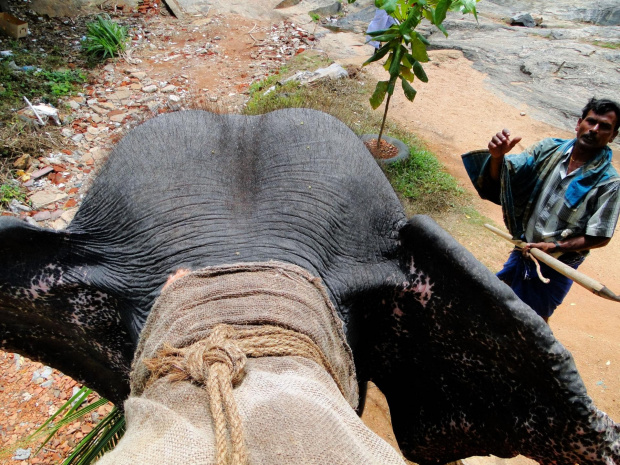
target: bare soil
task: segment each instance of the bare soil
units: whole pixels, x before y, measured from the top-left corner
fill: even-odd
[[[469,150],[484,148],[492,135],[505,127],[524,138],[515,150],[522,149],[544,137],[570,137],[571,134],[530,117],[527,105],[515,107],[490,90],[484,74],[476,71],[460,52],[445,50],[431,53],[432,60],[426,68],[430,83],[417,86],[418,94],[413,105],[396,91],[388,116],[422,139],[470,195],[472,207],[497,225],[502,224],[500,207],[475,197],[459,156]],[[620,307],[615,303],[601,299],[575,285],[564,302],[549,322],[557,338],[571,351],[589,393],[599,408],[620,422]],[[252,56],[257,41],[270,34],[272,22],[227,15],[208,25],[208,37],[220,37],[218,44],[221,51],[215,62],[185,60],[181,65],[175,59],[167,62],[153,59],[148,50],[132,55],[143,60],[140,64],[131,66],[155,75],[162,81],[179,73],[179,65],[189,78],[191,90],[199,100],[215,102],[222,111],[233,111],[239,107],[243,93],[252,80],[254,67],[259,64]],[[36,391],[37,386],[28,386],[30,373],[41,366],[27,361],[17,371],[10,355],[4,358],[4,367],[15,371],[10,378],[3,378],[0,395],[4,407],[0,414],[0,424],[6,427],[12,419],[13,428],[8,435],[0,435],[0,447],[14,441],[16,432],[25,434],[47,418],[50,408],[39,403],[36,397],[24,396],[24,392]],[[512,247],[484,230],[475,215],[460,212],[438,215],[436,220],[473,254],[494,272],[500,268]],[[606,284],[612,291],[620,292],[620,251],[617,238],[606,248],[594,251],[582,267],[582,271]],[[389,411],[379,391],[371,385],[363,420],[389,442],[396,445],[389,421]],[[66,450],[64,446],[75,441],[89,429],[76,429],[59,439],[60,455]],[[181,34],[174,36],[174,42],[180,43],[204,38],[175,28]],[[369,67],[366,79],[385,79],[384,71],[379,65]],[[360,46],[361,53],[349,58],[347,62],[361,64],[368,55]],[[44,463],[36,458],[22,461],[8,460],[2,463],[15,464]],[[59,457],[51,454],[46,456],[46,463],[55,463]],[[26,418],[29,424],[20,426],[20,419]],[[57,395],[67,398],[61,390]],[[326,42],[334,39],[328,35]]]
[[[380,145],[379,150],[377,150],[377,139],[370,139],[364,142],[364,143],[369,150],[375,158],[386,159],[392,158],[398,155],[398,148],[382,139]]]

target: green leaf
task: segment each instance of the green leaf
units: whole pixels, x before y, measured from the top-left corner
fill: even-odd
[[[392,95],[395,89],[395,84],[398,77],[399,76],[394,76],[396,77],[391,78],[389,82],[388,81],[387,93],[390,95]]]
[[[421,10],[418,8],[408,8],[407,15],[405,19],[399,26],[399,30],[402,35],[411,35],[416,26],[419,24],[421,17]]]
[[[61,428],[77,420],[91,411],[107,403],[106,399],[101,400],[89,405],[82,409],[78,410],[83,401],[87,399],[92,392],[92,390],[86,387],[83,387],[75,394],[39,428],[35,431],[34,435],[41,433],[47,428],[51,430],[50,432],[37,451],[37,454]],[[50,423],[68,407],[70,407],[68,411],[64,415],[54,426]]]
[[[444,20],[445,20],[447,12],[453,0],[439,0],[438,4],[434,11],[434,24],[437,26],[441,25]]]
[[[372,36],[371,35],[372,39],[370,39],[379,42],[389,42],[397,38],[399,36],[396,34],[384,34],[386,35]]]
[[[436,25],[436,27],[447,37],[448,37],[448,33],[444,26],[441,24]]]
[[[388,81],[379,81],[377,84],[374,92],[370,99],[370,103],[373,109],[375,109],[379,107],[385,98],[386,93],[388,89]]]
[[[375,6],[378,8],[383,9],[389,14],[393,13],[396,9],[398,4],[398,0],[375,0]]]
[[[430,9],[424,9],[423,12],[423,16],[433,24],[434,24],[434,10]]]
[[[422,62],[428,62],[429,60],[428,53],[427,55],[426,45],[421,41],[419,36],[416,36],[411,43],[411,49],[412,53],[411,56],[413,59],[409,59],[412,63],[416,60]]]
[[[394,55],[393,50],[392,52],[386,61],[383,66],[386,71],[388,71],[390,68],[391,64],[393,60]]]
[[[123,413],[115,407],[100,423],[98,423],[95,427],[75,448],[69,456],[63,463],[63,465],[86,465],[91,463],[116,446],[125,431],[125,418]]]
[[[429,46],[430,44],[430,43],[426,38],[426,37],[421,34],[416,32],[418,38],[425,46]]]
[[[478,20],[476,6],[477,0],[454,0],[450,8],[451,11],[459,11],[463,14],[473,14],[477,22]]]
[[[392,47],[389,42],[383,46],[372,55],[369,59],[364,62],[362,66],[365,66],[382,58],[392,49]]]
[[[411,69],[404,66],[400,66],[400,72],[401,78],[403,78],[412,83],[415,77],[414,73],[412,73]]]
[[[52,437],[62,428],[72,423],[102,406],[108,403],[107,399],[102,398],[81,408],[80,407],[85,399],[93,392],[88,387],[83,387],[64,404],[42,425],[33,433],[23,440],[18,443],[18,445],[26,445],[38,439],[44,435],[46,436],[42,443],[35,454],[48,444]],[[96,425],[92,432],[87,435],[86,439],[90,439],[87,445],[84,441],[72,451],[70,457],[79,456],[83,456],[83,451],[78,451],[83,444],[88,452],[94,451],[98,447],[109,447],[109,442],[107,445],[100,442],[102,428],[113,420],[116,422],[121,421],[123,427],[122,431],[117,429],[114,438],[116,443],[124,431],[124,415],[115,408],[114,408],[110,414],[103,419],[100,423]],[[70,461],[68,458],[65,463],[88,465],[90,461],[80,459],[79,461]],[[4,449],[2,453],[7,452]]]
[[[476,4],[478,0],[453,0],[452,4],[450,7],[450,11],[459,11],[465,14],[471,13],[475,13],[476,9]]]
[[[413,101],[417,93],[417,91],[404,79],[401,80],[402,84],[402,88],[404,93],[406,97],[409,101]]]
[[[399,29],[393,26],[387,29],[379,30],[368,32],[365,34],[372,37],[380,36],[388,33],[391,31],[395,36],[399,31]]]
[[[403,66],[408,67],[406,68],[411,69],[412,66],[415,61],[415,59],[413,59],[412,55],[408,53],[406,53],[403,57],[402,62]]]
[[[415,76],[423,82],[428,82],[428,78],[420,62],[416,61],[413,65],[413,71],[415,75]]]
[[[407,52],[404,46],[399,46],[394,52],[393,58],[389,68],[389,72],[391,77],[393,78],[398,76],[400,69],[402,56]]]

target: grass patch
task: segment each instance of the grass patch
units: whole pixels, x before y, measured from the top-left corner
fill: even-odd
[[[383,167],[386,174],[392,185],[409,211],[409,214],[418,213],[429,214],[444,211],[457,205],[456,197],[464,193],[453,177],[444,170],[442,165],[434,155],[409,137],[400,137],[410,147],[411,153],[408,159]]]
[[[49,87],[51,94],[57,97],[73,94],[77,89],[76,84],[80,84],[86,82],[86,75],[80,71],[70,70],[61,70],[57,71],[43,71],[40,73],[46,81],[46,83]]]
[[[319,67],[326,67],[331,63],[322,56],[303,53],[292,59],[279,73],[251,86],[249,99],[244,113],[251,115],[261,114],[284,108],[310,108],[328,113],[345,123],[358,135],[378,132],[383,112],[372,110],[368,100],[374,89],[374,83],[366,81],[359,69],[351,69],[349,74],[355,76],[348,79],[318,81],[309,85],[300,85],[296,82],[289,82],[279,86],[279,82],[301,70],[313,70]],[[411,156],[403,162],[382,166],[385,173],[404,205],[408,215],[415,213],[437,213],[457,207],[462,203],[458,201],[463,192],[453,177],[446,172],[441,164],[432,153],[427,150],[420,141],[388,120],[386,124],[385,133],[406,143],[411,148]]]
[[[11,200],[15,199],[21,202],[23,202],[26,198],[25,194],[20,187],[19,184],[9,179],[6,183],[0,185],[0,207],[7,207],[11,201]]]
[[[609,42],[597,40],[592,40],[587,42],[593,45],[605,48],[617,50],[620,50],[620,43],[616,42]]]
[[[31,54],[16,47],[11,58],[0,61],[0,112],[2,120],[6,120],[15,110],[24,107],[23,97],[25,96],[32,102],[43,102],[58,106],[58,98],[78,92],[81,83],[86,82],[86,75],[79,70],[59,69],[56,66],[58,56],[45,55],[39,62],[36,54]]]

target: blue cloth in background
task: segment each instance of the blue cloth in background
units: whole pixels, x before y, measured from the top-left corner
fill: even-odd
[[[551,280],[547,285],[539,279],[534,261],[523,256],[520,249],[515,249],[511,253],[502,270],[496,275],[499,279],[508,284],[519,298],[528,305],[542,317],[548,318],[562,302],[572,286],[573,281],[544,264],[540,263],[542,276]],[[568,257],[560,256],[560,261],[575,269],[582,263],[585,257],[575,254],[564,254]]]
[[[374,17],[369,24],[366,33],[388,29],[391,25],[396,24],[396,20],[387,14],[385,10],[381,9],[377,9]],[[368,43],[377,49],[381,46],[379,42],[375,41],[371,41]],[[370,36],[366,36],[367,41],[371,39]]]

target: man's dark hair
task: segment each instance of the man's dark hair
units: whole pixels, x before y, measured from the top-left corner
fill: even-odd
[[[615,129],[617,132],[620,127],[620,105],[613,101],[608,99],[597,99],[593,97],[589,101],[582,111],[582,119],[585,119],[590,110],[594,111],[598,115],[603,115],[608,112],[613,111],[616,116],[616,120]]]

